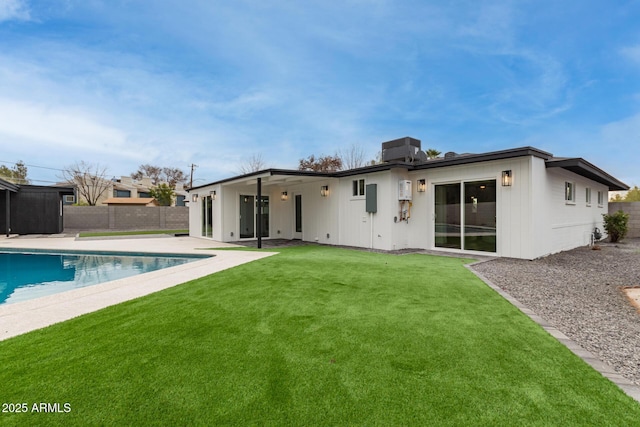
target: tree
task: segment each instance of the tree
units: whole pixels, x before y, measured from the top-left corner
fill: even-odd
[[[430,148],[426,150],[425,153],[429,159],[434,159],[438,157],[441,153],[441,152],[435,149],[431,148]]]
[[[353,169],[361,167],[366,165],[365,158],[365,152],[362,146],[354,143],[347,148],[339,151],[337,155],[340,159],[342,163],[342,167],[346,169]]]
[[[313,154],[306,159],[300,159],[299,164],[298,170],[305,171],[328,172],[333,172],[338,171],[342,169],[342,161],[338,155],[333,156],[329,156],[319,157],[317,160]]]
[[[150,177],[153,185],[156,186],[163,182],[168,184],[174,190],[179,182],[183,184],[187,181],[187,175],[180,168],[161,167],[148,164],[140,165],[137,172],[131,174],[131,177],[136,180],[140,180],[144,177]]]
[[[368,163],[370,165],[374,165],[383,163],[382,160],[382,151],[378,151],[376,154],[375,158],[370,160]]]
[[[633,188],[628,191],[623,200],[625,202],[636,202],[640,201],[640,188],[637,187],[639,186],[634,186]]]
[[[66,167],[62,171],[62,178],[67,182],[75,186],[77,190],[79,198],[83,198],[91,206],[95,206],[104,193],[111,187],[112,183],[107,177],[107,168],[103,167],[98,164],[92,164],[82,161]]]
[[[246,159],[244,163],[240,165],[240,170],[241,174],[247,174],[265,169],[266,165],[263,159],[262,154],[253,154],[248,158]]]
[[[603,214],[604,223],[604,227],[612,243],[616,243],[624,238],[628,231],[628,223],[630,215],[625,213],[621,209],[615,213],[610,215],[608,214]]]
[[[18,184],[30,184],[30,181],[27,177],[28,173],[27,166],[20,159],[11,169],[4,165],[0,166],[0,178],[13,183]]]
[[[172,206],[175,195],[174,188],[169,185],[165,183],[161,183],[155,187],[151,188],[149,192],[151,197],[155,198],[160,206]]]

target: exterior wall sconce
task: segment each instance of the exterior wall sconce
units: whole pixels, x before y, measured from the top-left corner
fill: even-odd
[[[193,201],[191,202],[197,202],[198,200],[198,194],[196,193],[195,192],[192,196],[191,200]]]
[[[513,177],[512,174],[512,170],[504,170],[506,171],[502,171],[502,186],[512,186]]]
[[[281,200],[284,201],[288,200],[288,193],[285,191],[281,193]]]
[[[210,195],[212,200],[216,200],[217,196],[216,190],[212,190],[214,191],[210,191]]]
[[[323,197],[327,197],[329,193],[329,186],[327,185],[323,185],[325,186],[321,186],[321,196]]]
[[[420,192],[426,192],[426,180],[424,179],[419,179],[417,185],[417,191]]]

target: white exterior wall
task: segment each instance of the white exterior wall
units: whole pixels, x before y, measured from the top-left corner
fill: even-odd
[[[387,250],[411,248],[435,249],[435,185],[491,180],[496,180],[496,256],[531,259],[588,244],[593,227],[603,228],[602,214],[607,212],[608,187],[560,168],[546,168],[545,160],[532,156],[407,172],[406,168],[400,168],[340,178],[280,177],[263,178],[263,194],[270,197],[270,238],[292,239],[301,237],[304,241]],[[192,192],[200,195],[197,202],[189,202],[190,236],[201,237],[202,196],[217,191],[217,198],[213,203],[213,239],[226,242],[239,240],[239,199],[241,194],[256,196],[256,187],[255,183],[226,183],[203,187]],[[366,185],[377,184],[377,213],[366,213],[366,196],[352,196],[352,182],[363,178]],[[410,180],[412,185],[411,213],[408,221],[400,221],[400,203],[398,199],[398,184],[399,180]],[[295,233],[295,194],[302,195],[302,236]],[[564,194],[566,181],[575,183],[576,203],[565,203]],[[503,170],[512,170],[512,185],[503,187],[500,182]],[[416,192],[419,179],[426,180],[426,192]],[[322,198],[319,188],[324,185],[329,185],[329,195]],[[591,206],[586,205],[585,190],[591,188]],[[603,205],[597,205],[598,191],[604,192]],[[280,200],[282,191],[287,191],[287,201]]]
[[[549,168],[546,173],[545,188],[545,196],[539,201],[543,208],[548,214],[546,218],[546,229],[539,234],[542,238],[538,245],[540,251],[536,253],[536,257],[547,255],[589,244],[591,234],[596,226],[603,231],[603,220],[602,215],[608,212],[607,200],[608,196],[608,187],[595,182],[571,172],[558,168]],[[575,202],[565,202],[565,182],[572,182],[575,186]],[[586,199],[586,188],[591,188],[591,204],[587,206]],[[598,205],[598,191],[603,191],[603,205]]]
[[[387,250],[398,248],[396,225],[393,221],[393,217],[399,215],[396,211],[397,201],[397,187],[399,179],[407,179],[406,170],[399,169],[388,171],[347,177],[340,179],[340,212],[339,216],[340,244],[344,245]],[[376,184],[377,200],[377,213],[366,213],[366,196],[353,196],[353,180],[365,179],[365,185]]]

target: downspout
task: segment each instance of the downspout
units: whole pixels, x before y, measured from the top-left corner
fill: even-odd
[[[257,196],[258,202],[257,206],[258,208],[256,229],[257,235],[257,246],[259,249],[262,248],[262,191],[261,178],[257,178]]]
[[[6,217],[5,215],[6,221],[6,237],[10,237],[10,222],[11,224],[10,217],[10,193],[9,189],[5,189],[6,199],[6,205],[5,203],[6,209]]]

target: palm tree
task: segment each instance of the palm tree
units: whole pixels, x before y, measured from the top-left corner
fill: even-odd
[[[429,160],[430,159],[434,159],[438,157],[441,153],[441,152],[435,149],[431,148],[430,148],[425,151],[425,152]]]

